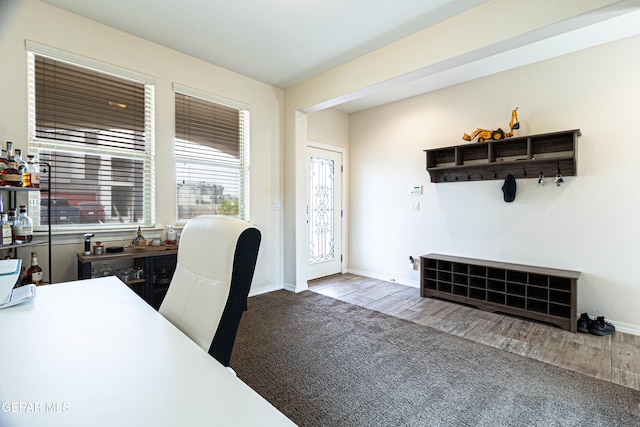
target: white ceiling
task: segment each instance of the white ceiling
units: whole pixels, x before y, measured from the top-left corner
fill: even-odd
[[[220,0],[41,0],[44,2],[107,25],[283,89],[370,52],[487,1],[483,0],[244,0],[236,1]]]
[[[481,0],[242,0],[41,0],[41,1],[277,87],[284,89],[488,1]],[[331,102],[326,105],[313,106],[309,111],[336,106],[344,111],[351,112],[422,93],[442,87],[620,38],[640,33],[640,15],[635,8],[612,8],[593,13],[486,49],[382,84]]]

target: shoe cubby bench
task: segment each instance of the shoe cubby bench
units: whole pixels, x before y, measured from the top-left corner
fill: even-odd
[[[420,297],[435,297],[471,305],[483,310],[510,314],[553,324],[573,332],[577,331],[577,281],[581,272],[573,271],[467,258],[438,254],[421,255]]]

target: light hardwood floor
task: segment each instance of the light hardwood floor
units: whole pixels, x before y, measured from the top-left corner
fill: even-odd
[[[404,319],[487,345],[627,387],[640,390],[640,336],[617,332],[613,335],[602,337],[581,333],[572,333],[553,326],[510,316],[487,312],[471,307],[432,298],[420,298],[419,289],[395,283],[349,274],[342,274],[319,279],[309,282],[309,290],[317,293]],[[600,314],[591,312],[592,317]]]

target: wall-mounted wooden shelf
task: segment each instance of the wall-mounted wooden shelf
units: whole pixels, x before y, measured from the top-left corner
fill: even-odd
[[[437,183],[488,180],[503,180],[509,172],[519,179],[526,178],[538,178],[541,173],[546,177],[555,177],[559,170],[562,176],[576,176],[576,158],[577,140],[581,133],[579,129],[573,130],[512,138],[501,140],[467,144],[449,147],[425,150],[427,162],[426,167],[432,182]]]
[[[436,254],[421,256],[421,297],[436,297],[472,305],[484,310],[507,313],[554,324],[572,332],[577,332],[577,281],[581,272],[458,257]]]

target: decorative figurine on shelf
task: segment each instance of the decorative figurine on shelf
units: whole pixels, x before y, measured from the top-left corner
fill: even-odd
[[[519,129],[520,127],[517,114],[518,107],[512,110],[511,120],[509,124],[510,131],[506,134],[500,127],[496,130],[490,130],[478,128],[470,135],[465,133],[462,137],[463,140],[469,141],[473,140],[477,135],[478,139],[478,142],[482,143],[486,140],[499,140],[509,138],[513,136],[513,131]]]
[[[144,246],[148,245],[146,240],[143,236],[141,231],[141,227],[139,226],[138,228],[136,237],[133,238],[132,245],[135,246]]]

